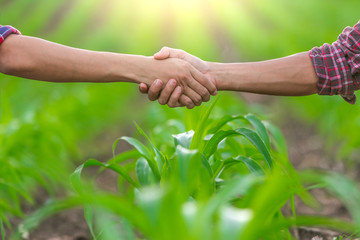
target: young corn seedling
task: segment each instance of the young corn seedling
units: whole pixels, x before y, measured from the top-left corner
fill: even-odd
[[[123,137],[114,142],[113,151],[119,141],[127,141],[134,149],[116,155],[105,163],[92,159],[79,166],[73,174],[71,180],[77,195],[55,203],[39,211],[35,218],[22,224],[28,228],[33,227],[34,222],[40,221],[51,213],[77,205],[84,206],[86,219],[94,239],[137,239],[137,238],[162,240],[173,239],[225,239],[292,239],[289,229],[296,226],[319,226],[335,228],[351,233],[356,232],[358,215],[354,214],[355,224],[328,218],[313,216],[298,216],[292,203],[293,216],[283,216],[281,209],[298,194],[305,203],[312,205],[317,204],[303,186],[299,176],[288,160],[285,141],[278,129],[270,123],[262,121],[253,114],[230,116],[225,116],[219,119],[210,119],[212,106],[200,117],[202,121],[192,130],[172,135],[174,142],[162,142],[159,146],[136,124],[139,133],[146,140],[145,144],[139,140],[131,137]],[[97,190],[92,181],[88,184],[82,180],[81,174],[88,166],[98,166],[100,172],[107,170],[115,171],[119,177],[117,194]],[[310,177],[320,184],[325,181],[329,183],[331,179],[315,173]],[[352,185],[351,190],[358,195],[358,190]],[[346,206],[353,207],[353,201],[348,201]]]

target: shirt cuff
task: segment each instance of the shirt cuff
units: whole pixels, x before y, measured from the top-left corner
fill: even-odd
[[[337,42],[336,42],[331,45],[329,44],[325,44],[321,47],[315,47],[308,53],[311,59],[316,73],[319,79],[317,84],[318,90],[318,95],[341,95],[344,100],[353,105],[356,101],[355,90],[358,90],[360,86],[360,75],[356,76],[357,75],[353,76],[350,69],[347,64],[347,57],[342,51],[340,47]]]
[[[0,44],[11,34],[16,34],[21,35],[21,32],[15,28],[14,27],[7,25],[9,26],[1,26],[0,24]]]

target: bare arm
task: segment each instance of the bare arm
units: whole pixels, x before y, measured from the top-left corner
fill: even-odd
[[[0,68],[3,73],[31,79],[56,82],[116,82],[121,81],[136,82],[136,77],[130,73],[132,68],[134,68],[135,63],[144,63],[148,61],[145,57],[137,56],[135,57],[111,53],[90,51],[73,48],[36,38],[26,36],[10,35],[0,47]],[[149,83],[144,77],[145,83]]]
[[[152,84],[155,79],[160,79],[166,83],[171,79],[175,79],[182,88],[183,92],[187,97],[188,104],[191,100],[197,104],[209,100],[210,95],[209,91],[214,92],[216,88],[204,75],[188,63],[180,59],[172,58],[165,61],[159,61],[150,57],[102,52],[91,51],[73,48],[51,42],[37,38],[25,36],[11,35],[0,46],[0,72],[11,75],[37,80],[57,82],[128,82]]]
[[[218,90],[223,90],[238,91],[272,95],[295,96],[309,95],[317,92],[317,83],[318,79],[313,66],[308,52],[304,52],[286,57],[262,62],[242,63],[208,63],[209,65],[210,73],[215,80]]]

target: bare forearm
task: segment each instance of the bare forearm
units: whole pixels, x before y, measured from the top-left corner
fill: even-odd
[[[3,73],[16,76],[38,80],[57,82],[132,82],[148,81],[143,70],[147,70],[153,61],[149,57],[140,56],[91,51],[73,48],[32,37],[12,35],[1,45],[0,52],[0,67]]]
[[[310,58],[308,53],[304,52],[286,57],[262,62],[244,63],[210,63],[211,74],[214,76],[218,90],[227,90],[248,92],[273,95],[294,96],[309,95],[317,92],[317,84],[318,78],[315,72]]]

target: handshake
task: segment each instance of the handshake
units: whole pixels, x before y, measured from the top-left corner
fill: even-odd
[[[0,44],[0,73],[36,80],[56,82],[95,82],[99,83],[112,82],[130,82],[140,84],[139,88],[142,93],[147,93],[150,100],[158,100],[161,105],[166,104],[170,107],[180,107],[185,106],[190,109],[204,102],[209,101],[211,95],[216,95],[218,90],[225,90],[263,94],[289,96],[299,96],[317,93],[318,78],[308,52],[299,53],[287,57],[259,62],[235,63],[224,63],[206,62],[181,50],[164,47],[152,57],[106,52],[101,52],[72,48],[37,38],[13,34]]]
[[[162,105],[167,105],[172,108],[177,107],[182,107],[186,106],[189,110],[195,106],[199,106],[202,102],[206,102],[210,100],[210,95],[216,96],[217,91],[215,78],[211,75],[210,64],[182,50],[163,47],[158,53],[154,54],[154,60],[164,60],[172,58],[177,60],[173,63],[182,68],[181,70],[176,71],[176,66],[170,79],[157,79],[149,86],[145,83],[140,83],[139,88],[140,92],[148,95],[149,100],[153,101],[157,100]]]

